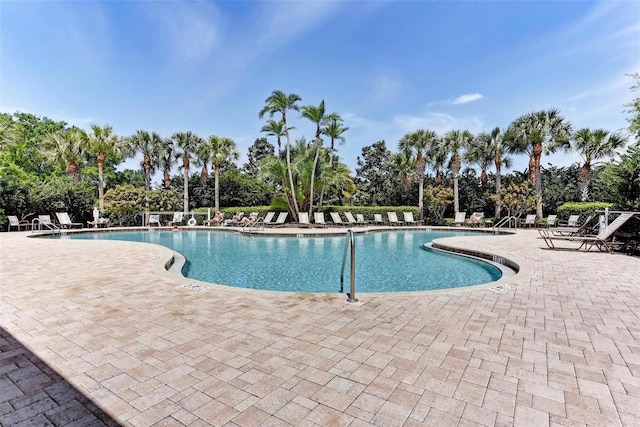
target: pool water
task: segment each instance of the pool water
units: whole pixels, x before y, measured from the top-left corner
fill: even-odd
[[[299,292],[340,292],[340,278],[344,247],[347,241],[345,236],[308,236],[296,237],[252,236],[233,233],[189,230],[177,232],[167,231],[87,233],[69,235],[74,239],[98,239],[121,240],[160,244],[184,255],[187,261],[181,272],[187,277],[207,282],[247,288]],[[459,232],[403,231],[376,232],[355,236],[356,260],[356,292],[392,292],[442,289],[473,285],[495,281],[501,277],[501,270],[488,263],[466,257],[443,253],[424,248],[424,244],[436,238],[466,234]],[[344,280],[345,291],[349,290],[349,257],[347,256]]]

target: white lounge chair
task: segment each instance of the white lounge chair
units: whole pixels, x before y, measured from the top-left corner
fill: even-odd
[[[39,230],[44,229],[42,228],[49,229],[55,229],[59,228],[52,222],[51,216],[47,214],[42,214],[44,215],[38,215],[38,218],[34,218],[32,221],[32,230],[38,229]]]
[[[151,214],[149,217],[148,226],[152,226],[154,224],[158,226],[159,227],[163,226],[162,225],[160,221],[160,215],[158,214]]]
[[[558,249],[555,245],[554,241],[563,241],[580,242],[578,250],[584,246],[587,252],[595,245],[600,251],[604,248],[607,252],[611,252],[618,243],[623,244],[623,242],[615,242],[615,235],[622,226],[632,218],[640,219],[640,217],[631,212],[626,212],[621,214],[610,224],[602,229],[597,235],[567,236],[554,235],[552,230],[538,230],[547,245],[550,249]]]
[[[523,222],[523,220],[520,220],[520,226],[522,227],[526,226],[531,227],[536,225],[536,214],[528,214]]]
[[[335,226],[342,226],[347,225],[342,220],[338,212],[330,212],[330,215]]]
[[[167,223],[168,226],[177,226],[179,223],[181,226],[183,219],[183,213],[181,212],[174,212],[172,220]]]
[[[556,226],[557,216],[556,214],[552,214],[547,217],[547,218],[540,221],[539,224],[541,226],[547,227],[552,227]]]
[[[482,225],[484,220],[484,213],[482,212],[474,212],[470,217],[468,221],[468,225],[478,227]]]
[[[325,221],[324,213],[322,212],[315,212],[314,215],[314,225],[317,226],[322,227],[326,227],[327,225]]]
[[[453,221],[454,226],[460,226],[464,225],[466,217],[466,212],[456,212],[458,213],[455,213],[454,223]]]
[[[403,222],[398,220],[396,212],[387,212],[388,220],[390,225],[401,225],[404,223]]]
[[[266,214],[264,219],[262,221],[266,226],[271,225],[272,225],[276,222],[272,219],[275,217],[276,213],[276,212],[271,211]]]
[[[277,217],[276,221],[267,223],[265,220],[265,225],[268,226],[273,226],[278,227],[284,225],[289,213],[287,212],[280,212]]]
[[[383,214],[374,214],[374,224],[379,225],[384,225],[384,221],[382,215]]]
[[[55,214],[57,218],[60,225],[60,228],[71,228],[75,227],[82,228],[83,224],[82,223],[72,222],[67,212],[56,212]]]
[[[298,222],[298,226],[301,227],[311,227],[311,225],[308,212],[300,212],[299,215]]]
[[[11,228],[14,227],[19,231],[21,231],[23,227],[25,230],[30,228],[31,227],[31,223],[27,220],[19,220],[17,216],[9,215],[8,216],[9,221],[8,230],[6,231],[11,231]]]
[[[418,222],[414,220],[413,213],[411,212],[403,212],[404,222],[405,224],[410,225],[418,225]]]
[[[356,217],[357,223],[364,225],[367,225],[368,223],[367,219],[366,221],[363,214],[356,214]]]

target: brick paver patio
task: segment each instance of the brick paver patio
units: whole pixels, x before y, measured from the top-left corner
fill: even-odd
[[[433,292],[358,295],[359,303],[348,303],[341,294],[301,294],[257,291],[204,284],[170,274],[163,269],[172,252],[159,246],[125,242],[29,239],[30,232],[0,233],[0,325],[5,331],[0,338],[0,425],[181,425],[410,426],[414,425],[545,426],[640,426],[640,258],[617,254],[547,250],[535,231],[524,230],[510,236],[454,237],[445,243],[460,248],[488,251],[513,260],[522,267],[518,275],[495,284]]]

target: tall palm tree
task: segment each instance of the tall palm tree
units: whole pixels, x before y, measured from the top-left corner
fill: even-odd
[[[327,115],[326,112],[324,99],[323,99],[317,107],[312,105],[308,106],[303,106],[302,109],[301,117],[312,121],[316,126],[314,141],[316,144],[316,149],[313,163],[313,167],[311,171],[310,185],[310,195],[309,214],[311,217],[314,201],[314,186],[317,167],[320,155],[323,145],[323,141],[321,137],[324,129],[323,128],[328,118],[338,119],[340,117],[336,114]]]
[[[150,192],[151,186],[151,176],[158,161],[156,156],[157,146],[157,140],[161,137],[156,133],[150,133],[144,130],[137,130],[136,133],[128,138],[132,156],[139,152],[142,153],[143,157],[142,165],[145,177],[145,189]]]
[[[345,138],[341,135],[350,129],[342,125],[343,120],[338,116],[331,115],[326,121],[322,134],[327,135],[330,139],[330,153],[329,166],[333,168],[333,164],[335,149],[335,141],[345,142]],[[325,188],[324,184],[321,188],[318,210],[322,209]]]
[[[500,196],[501,184],[501,171],[503,165],[508,168],[511,166],[512,160],[506,154],[513,152],[514,148],[512,142],[507,136],[499,127],[495,127],[490,133],[482,133],[477,136],[476,141],[477,144],[487,145],[491,156],[496,168],[495,199],[495,214],[496,218],[500,218],[501,214],[501,200]],[[482,184],[486,188],[486,182]]]
[[[91,132],[86,140],[87,142],[87,151],[96,156],[98,168],[98,184],[99,206],[100,211],[104,209],[104,166],[108,157],[118,157],[124,149],[123,143],[121,138],[115,135],[112,126],[108,125],[104,126],[100,126],[96,124],[91,124]]]
[[[454,130],[447,133],[442,140],[442,149],[446,151],[450,156],[449,161],[449,166],[453,173],[454,195],[454,209],[455,213],[459,213],[459,198],[458,179],[461,166],[461,159],[462,151],[469,147],[473,140],[473,135],[467,130]]]
[[[299,111],[299,107],[296,103],[302,100],[297,94],[293,93],[288,95],[283,92],[275,89],[270,96],[265,101],[266,105],[259,113],[259,118],[262,118],[267,112],[272,117],[276,112],[281,114],[286,140],[286,157],[290,188],[295,192],[292,169],[291,168],[290,141],[289,129],[287,125],[286,115],[289,110]],[[294,221],[298,221],[298,204],[295,196],[289,200],[291,213]]]
[[[44,145],[49,157],[54,161],[59,161],[64,162],[66,166],[65,173],[73,179],[77,181],[80,177],[80,164],[84,156],[87,145],[86,140],[87,136],[85,132],[76,128],[71,129],[61,130],[46,135],[43,141]]]
[[[273,120],[269,120],[266,125],[261,128],[261,132],[266,132],[268,136],[275,136],[277,139],[278,150],[278,154],[282,153],[281,152],[281,137],[286,135],[284,124],[282,120],[277,121]],[[291,126],[288,130],[294,129]]]
[[[468,148],[465,154],[465,160],[470,164],[474,164],[480,167],[481,171],[480,182],[481,180],[481,192],[486,194],[488,179],[487,169],[491,166],[494,161],[494,155],[490,145],[490,139],[486,137],[489,135],[483,132],[475,137],[474,141]]]
[[[219,174],[221,165],[226,161],[234,161],[239,158],[239,154],[236,148],[235,142],[230,138],[211,135],[208,139],[207,144],[210,148],[210,159],[214,167],[215,209],[216,214],[220,210],[219,203]]]
[[[415,156],[415,169],[419,183],[418,205],[420,222],[424,221],[424,207],[423,203],[424,187],[424,180],[427,162],[427,156],[437,137],[436,132],[429,130],[423,130],[421,129],[405,135],[399,142],[399,149],[410,152]]]
[[[407,189],[411,188],[411,175],[415,168],[415,160],[411,151],[409,150],[402,150],[393,154],[392,154],[389,161],[390,161],[391,170],[400,176],[403,186]]]
[[[617,132],[612,133],[602,129],[591,130],[587,128],[583,128],[573,133],[572,137],[573,141],[573,147],[580,155],[584,162],[579,171],[578,186],[581,192],[582,201],[586,201],[591,180],[591,167],[595,165],[598,160],[614,156],[618,150],[624,147],[626,141],[622,134]]]
[[[508,131],[517,143],[519,152],[531,151],[530,167],[534,172],[534,177],[535,191],[537,199],[537,216],[542,218],[542,190],[541,167],[541,158],[543,151],[550,153],[563,146],[568,146],[571,133],[571,124],[561,116],[559,110],[555,109],[551,109],[546,111],[540,111],[526,114],[516,119],[510,126]]]
[[[156,147],[156,155],[159,159],[159,165],[163,172],[163,185],[165,189],[169,189],[171,185],[170,177],[170,173],[176,159],[176,147],[172,138],[160,138]]]
[[[435,175],[433,185],[436,187],[440,185],[442,181],[442,176],[444,168],[445,169],[449,154],[447,150],[445,145],[442,140],[442,137],[437,137],[434,141],[427,158],[428,163],[434,171]]]
[[[196,154],[200,145],[204,142],[202,138],[189,131],[187,132],[173,133],[172,138],[177,146],[182,150],[179,154],[182,158],[184,179],[183,192],[183,210],[186,215],[189,210],[189,191],[188,187],[189,181],[189,173],[190,163]]]

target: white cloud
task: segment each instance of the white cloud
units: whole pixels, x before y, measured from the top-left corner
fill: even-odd
[[[454,99],[451,103],[451,104],[456,105],[469,103],[483,98],[485,97],[482,94],[478,93],[473,93],[469,94],[465,94],[458,97]]]
[[[373,77],[370,83],[370,88],[369,101],[371,104],[378,105],[391,101],[397,97],[401,88],[401,82],[399,78],[387,73],[380,73]]]

